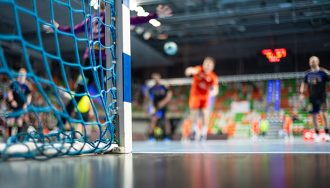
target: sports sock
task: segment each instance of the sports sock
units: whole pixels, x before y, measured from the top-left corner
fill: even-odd
[[[202,135],[205,136],[207,135],[208,127],[204,125],[202,129]]]
[[[12,127],[8,127],[8,136],[10,137],[12,134]]]
[[[23,127],[17,127],[17,134],[21,133],[23,129]]]

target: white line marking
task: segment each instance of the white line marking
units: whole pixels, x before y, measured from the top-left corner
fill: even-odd
[[[272,152],[234,152],[236,151],[221,152],[201,152],[203,151],[199,152],[190,151],[184,152],[175,152],[177,151],[170,152],[137,152],[133,151],[133,154],[330,154],[330,152],[322,152],[318,151],[312,152],[308,151],[310,152],[305,151],[307,152],[302,151],[298,152],[289,151],[285,152],[286,151]]]

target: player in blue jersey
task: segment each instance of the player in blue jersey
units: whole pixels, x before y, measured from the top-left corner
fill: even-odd
[[[330,78],[329,72],[325,69],[319,66],[319,58],[315,56],[311,56],[309,60],[309,64],[311,69],[307,71],[304,78],[304,82],[302,82],[300,89],[301,98],[303,98],[304,93],[305,89],[305,85],[307,85],[308,89],[309,96],[309,100],[312,106],[311,113],[313,117],[313,122],[315,130],[316,135],[315,142],[320,142],[321,140],[319,136],[319,127],[318,123],[317,116],[320,113],[323,119],[326,136],[326,141],[330,141],[329,131],[329,127],[327,109],[328,104],[327,101],[327,92],[326,88]]]
[[[170,123],[166,115],[167,107],[172,97],[172,92],[169,87],[168,85],[162,83],[161,80],[161,75],[158,73],[153,73],[152,76],[153,82],[154,80],[154,84],[149,90],[149,96],[152,103],[151,117],[150,122],[149,131],[148,129],[149,136],[149,140],[154,140],[154,130],[159,120],[163,121],[163,122],[165,126],[165,140],[170,140],[171,138],[171,130]]]
[[[32,97],[30,88],[29,87],[26,80],[26,71],[23,67],[18,72],[19,74],[16,80],[11,83],[9,87],[8,96],[7,100],[9,108],[13,113],[22,113],[22,110],[25,110],[31,102]],[[13,114],[16,116],[10,116],[8,119],[8,132],[10,137],[12,133],[12,128],[16,122],[17,128],[17,133],[18,133],[22,132],[23,124],[23,116],[18,114],[18,115]]]

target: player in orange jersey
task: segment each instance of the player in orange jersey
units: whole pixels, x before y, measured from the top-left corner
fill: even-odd
[[[210,96],[216,96],[218,93],[218,82],[217,75],[213,72],[215,65],[215,60],[211,57],[206,57],[203,62],[202,66],[188,67],[185,71],[185,76],[192,76],[192,83],[190,93],[189,103],[190,111],[190,117],[192,121],[193,127],[193,131],[195,135],[194,138],[196,140],[202,140],[200,139],[206,140],[208,126],[209,116],[210,113],[207,107]],[[202,132],[198,127],[198,122],[200,118],[202,121]]]
[[[283,123],[283,129],[285,137],[285,140],[288,141],[293,141],[293,135],[292,130],[293,122],[292,118],[288,115],[285,115]]]

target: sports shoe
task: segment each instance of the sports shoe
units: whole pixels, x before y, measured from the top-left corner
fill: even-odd
[[[200,139],[200,141],[204,142],[207,141],[207,135],[202,135]]]
[[[317,133],[314,138],[314,142],[318,143],[321,142],[321,138],[319,134],[318,136]]]
[[[165,142],[171,142],[173,140],[171,138],[167,137],[166,137],[162,140]]]
[[[197,131],[194,136],[194,140],[196,141],[200,141],[201,139],[201,135],[200,131]]]
[[[153,137],[149,137],[148,141],[151,142],[155,142],[157,140]]]
[[[7,144],[11,144],[19,142],[18,141],[16,136],[10,136],[7,140]]]
[[[328,134],[326,134],[324,138],[326,142],[330,142],[330,135]]]

